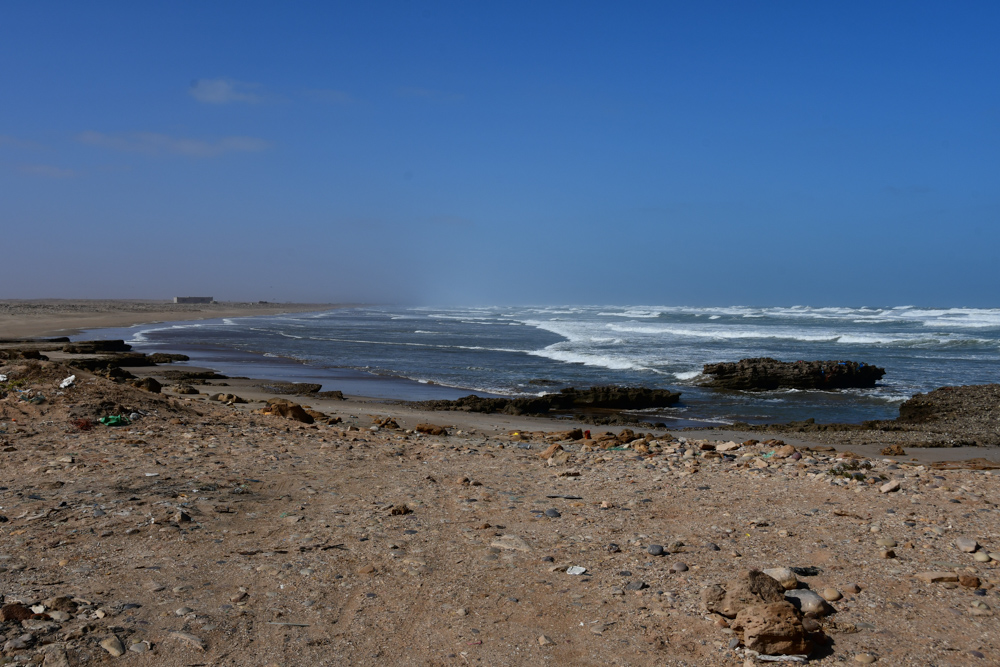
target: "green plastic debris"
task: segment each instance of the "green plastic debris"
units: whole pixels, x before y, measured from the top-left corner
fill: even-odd
[[[124,415],[108,415],[110,416],[103,417],[99,419],[99,422],[107,426],[117,426],[130,424],[130,420]]]
[[[775,450],[772,450],[772,451],[762,455],[761,457],[762,459],[766,459],[771,457],[775,454]]]

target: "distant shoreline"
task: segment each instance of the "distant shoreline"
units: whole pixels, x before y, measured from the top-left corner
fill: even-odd
[[[187,321],[228,317],[243,317],[329,310],[346,307],[347,304],[252,303],[244,302],[217,302],[209,304],[177,304],[163,300],[96,300],[40,299],[36,300],[0,300],[0,338],[35,338],[79,335],[87,330],[124,327],[172,321]]]

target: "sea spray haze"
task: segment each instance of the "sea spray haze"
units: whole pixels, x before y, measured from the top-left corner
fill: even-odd
[[[376,307],[341,309],[317,313],[140,327],[101,333],[130,338],[139,349],[185,350],[194,355],[194,362],[219,366],[238,353],[301,361],[293,375],[322,379],[327,389],[337,389],[346,369],[384,377],[407,378],[379,391],[381,396],[407,399],[437,396],[428,387],[448,387],[450,396],[474,392],[510,395],[536,394],[570,386],[613,384],[676,388],[683,392],[682,405],[662,411],[663,420],[748,421],[783,421],[813,417],[822,421],[859,422],[866,419],[895,417],[899,403],[915,393],[946,385],[985,383],[1000,379],[1000,310],[992,309],[745,307],[566,306],[558,307],[418,308]],[[874,389],[833,392],[790,391],[720,393],[698,387],[702,364],[768,355],[781,360],[850,359],[886,367],[886,377]],[[268,369],[268,373],[288,374],[290,365]]]

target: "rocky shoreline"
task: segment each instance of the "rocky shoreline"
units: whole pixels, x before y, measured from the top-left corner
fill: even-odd
[[[769,437],[739,442],[624,429],[587,435],[553,420],[442,411],[409,412],[399,406],[334,399],[310,425],[290,404],[320,412],[308,394],[269,403],[248,393],[258,381],[208,378],[189,396],[162,385],[159,393],[87,371],[24,356],[0,361],[0,636],[5,661],[55,666],[114,663],[125,659],[141,665],[320,665],[332,655],[348,664],[609,664],[742,665],[762,663],[769,656],[799,656],[815,665],[851,663],[983,665],[1000,658],[995,606],[1000,578],[1000,535],[995,531],[1000,477],[990,472],[836,452],[832,447],[791,445]],[[448,425],[419,432],[421,421],[436,415],[477,417],[476,426]],[[139,386],[157,367],[132,368]],[[245,403],[218,398],[220,386],[231,395],[246,394]]]

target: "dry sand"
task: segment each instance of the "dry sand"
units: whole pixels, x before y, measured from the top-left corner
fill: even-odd
[[[252,665],[748,665],[762,660],[743,646],[752,637],[705,605],[705,592],[751,568],[795,567],[798,590],[843,595],[823,611],[807,614],[800,627],[814,628],[809,664],[961,665],[1000,664],[1000,630],[995,612],[1000,581],[999,475],[993,470],[939,469],[910,455],[856,458],[786,437],[796,453],[776,442],[725,444],[737,433],[654,433],[628,443],[597,440],[609,429],[590,426],[592,440],[571,439],[562,420],[434,412],[353,397],[346,401],[286,396],[343,422],[306,424],[261,412],[269,395],[252,380],[210,380],[194,386],[199,394],[153,393],[67,367],[63,361],[0,360],[0,492],[0,659],[21,664]],[[93,421],[108,414],[134,414],[134,422],[113,428]],[[421,421],[447,426],[447,436],[412,432]],[[251,401],[228,405],[209,398],[222,391]],[[171,366],[130,369],[163,377]],[[77,382],[63,390],[57,384],[72,372]]]
[[[205,319],[327,310],[338,306],[326,304],[275,304],[224,302],[208,304],[175,304],[167,301],[145,300],[73,300],[52,299],[48,300],[0,300],[0,338],[20,338],[74,335],[85,329],[112,328],[167,321]]]

